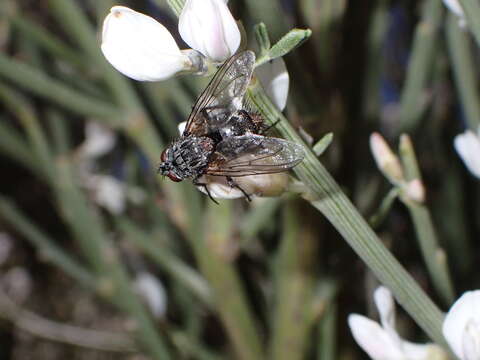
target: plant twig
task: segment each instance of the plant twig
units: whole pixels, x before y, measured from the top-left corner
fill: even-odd
[[[441,330],[443,314],[383,244],[342,191],[339,186],[300,137],[294,130],[282,114],[271,102],[257,81],[253,80],[247,93],[250,99],[267,121],[272,124],[281,119],[276,127],[283,136],[287,139],[304,145],[306,154],[305,159],[293,169],[297,175],[311,191],[310,203],[326,217],[382,283],[390,289],[398,301],[431,338],[439,344],[446,346]]]
[[[405,83],[401,96],[400,115],[400,124],[398,132],[407,132],[414,128],[420,119],[425,108],[426,92],[426,88],[431,78],[436,49],[438,45],[439,28],[441,24],[443,9],[443,5],[441,1],[435,0],[427,0],[423,5],[422,17],[416,27],[414,38],[407,71]]]
[[[466,119],[470,129],[476,131],[480,121],[480,106],[478,101],[479,97],[479,92],[477,86],[477,68],[473,62],[474,57],[472,52],[470,39],[467,32],[460,28],[458,24],[458,17],[450,13],[447,22],[447,43],[450,57],[452,61],[452,68],[454,75],[455,84],[459,92],[462,106],[465,112]]]
[[[407,207],[413,220],[415,229],[422,254],[435,288],[447,306],[451,305],[455,298],[453,284],[449,273],[446,255],[444,251],[440,246],[429,210],[424,203],[411,199],[407,196],[400,196],[400,198]],[[407,184],[414,180],[421,182],[421,176],[411,140],[407,135],[402,135],[400,139],[400,153],[406,178]]]

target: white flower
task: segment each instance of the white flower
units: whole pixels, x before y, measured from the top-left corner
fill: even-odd
[[[480,360],[480,290],[465,292],[454,304],[451,308],[446,317],[443,324],[443,334],[456,356],[463,360]]]
[[[369,356],[374,360],[446,360],[448,358],[444,351],[438,346],[434,344],[417,344],[406,341],[400,337],[395,328],[395,307],[392,295],[388,289],[384,287],[378,287],[374,294],[374,299],[380,315],[381,325],[378,323],[358,314],[351,314],[348,318],[349,326],[356,341]]]
[[[462,134],[456,136],[454,140],[454,145],[456,150],[464,162],[469,171],[478,178],[480,178],[480,125],[476,135],[472,130],[468,130]]]
[[[162,318],[165,316],[167,308],[167,298],[166,291],[162,283],[155,276],[150,273],[146,272],[142,272],[137,275],[133,284],[134,288],[138,295],[142,297],[154,316],[157,318]]]
[[[171,34],[162,24],[150,17],[123,6],[114,6],[104,21],[103,27],[101,48],[108,61],[119,71],[131,78],[142,81],[154,81],[167,79],[179,72],[191,69],[192,63],[188,56],[180,50]]]
[[[225,60],[234,54],[240,45],[241,35],[235,20],[229,10],[224,0],[187,0],[179,18],[179,32],[184,41],[191,47],[214,61],[220,62]]]
[[[281,111],[283,111],[286,105],[288,95],[289,83],[289,77],[284,60],[281,58],[277,58],[257,68],[256,73],[267,94],[270,98]]]
[[[126,188],[124,183],[111,176],[103,175],[95,175],[91,174],[86,180],[86,185],[92,192],[95,202],[113,214],[119,214],[123,213],[126,207]]]
[[[86,125],[85,130],[85,140],[81,146],[80,153],[85,157],[89,159],[93,159],[101,156],[109,152],[114,146],[116,142],[116,137],[114,131],[107,127],[99,123],[93,121],[89,121]]]

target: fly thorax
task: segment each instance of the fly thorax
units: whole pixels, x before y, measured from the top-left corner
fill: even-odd
[[[182,180],[186,178],[199,176],[208,165],[210,157],[214,150],[214,141],[208,137],[200,137],[188,136],[181,138],[175,142],[165,151],[165,155],[162,164],[160,164],[159,171],[163,174],[168,176],[172,179]]]

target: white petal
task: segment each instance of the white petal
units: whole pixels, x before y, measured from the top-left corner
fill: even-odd
[[[179,32],[184,41],[191,47],[214,61],[221,62],[233,55],[237,50],[240,44],[241,36],[240,32],[236,23],[224,0],[187,0],[179,18]]]
[[[380,315],[381,322],[383,327],[387,333],[389,333],[390,337],[399,343],[402,342],[395,328],[395,305],[392,294],[388,288],[381,286],[375,290],[374,295],[374,300]]]
[[[377,323],[363,316],[355,314],[351,314],[348,318],[348,323],[355,340],[364,351],[374,360],[405,360],[404,354],[399,348],[397,342],[393,340],[385,330]]]
[[[471,342],[480,341],[480,334],[474,332],[472,329],[471,324],[480,324],[480,290],[465,292],[454,304],[449,311],[443,323],[443,334],[455,354],[462,359],[467,359],[464,349],[465,347],[470,348]],[[467,335],[473,337],[473,340],[463,338]]]
[[[141,272],[136,278],[134,283],[134,287],[137,292],[145,301],[150,309],[152,313],[156,318],[160,318],[164,317],[166,312],[167,306],[167,297],[165,289],[163,285],[156,277],[151,274],[147,272]]]
[[[85,140],[81,147],[80,151],[85,157],[90,158],[96,158],[101,156],[109,152],[113,147],[115,145],[116,139],[115,133],[111,129],[96,122],[91,121],[86,124],[85,131]]]
[[[462,8],[458,2],[458,0],[443,0],[444,3],[446,7],[456,15],[462,17],[464,16],[464,13]]]
[[[256,71],[256,73],[262,84],[267,94],[270,98],[281,111],[283,111],[286,105],[289,87],[289,77],[284,60],[281,58],[277,58],[259,67]]]
[[[464,133],[456,136],[454,140],[454,145],[456,150],[464,162],[466,166],[472,174],[479,178],[480,178],[480,137],[472,131],[468,130]]]
[[[184,131],[187,123],[188,122],[184,121],[180,123],[179,123],[177,128],[178,128],[179,133],[180,135],[183,134]]]
[[[480,324],[473,319],[468,322],[463,335],[463,353],[466,360],[480,360]]]
[[[126,205],[126,190],[124,184],[113,177],[102,175],[91,175],[87,181],[87,187],[92,190],[95,202],[113,214],[120,214],[124,212]]]
[[[122,6],[115,6],[111,10],[109,15],[104,19],[101,48],[108,61],[119,71],[131,78],[142,81],[154,81],[166,79],[183,70],[189,69],[191,65],[189,58],[181,52],[172,36],[164,26],[152,18]]]

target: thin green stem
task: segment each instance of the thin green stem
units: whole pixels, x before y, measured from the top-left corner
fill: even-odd
[[[399,132],[408,132],[417,125],[425,109],[427,85],[431,79],[432,71],[438,44],[439,29],[442,20],[443,6],[442,2],[438,0],[427,0],[423,5],[422,17],[416,28],[404,86],[401,97]]]
[[[0,76],[6,79],[25,90],[29,91],[35,95],[50,101],[76,113],[87,116],[99,118],[112,126],[116,126],[122,118],[122,113],[113,106],[89,97],[70,88],[64,84],[47,76],[42,72],[27,65],[11,59],[4,54],[0,54]]]
[[[467,122],[470,129],[476,131],[480,123],[480,105],[478,100],[480,96],[477,86],[477,67],[473,60],[474,58],[470,40],[467,32],[459,27],[458,22],[458,17],[449,13],[447,24],[447,43],[450,57],[452,61],[452,68],[454,76],[455,85],[459,92],[462,105],[465,112]]]
[[[203,278],[198,275],[195,271],[186,265],[169,250],[161,246],[149,236],[127,219],[118,220],[119,229],[124,232],[127,239],[135,245],[142,249],[159,267],[165,271],[177,282],[183,285],[206,305],[212,305],[212,296],[210,288]]]
[[[271,315],[272,323],[272,336],[269,350],[271,359],[287,360],[304,359],[306,350],[306,341],[311,325],[310,317],[312,312],[310,307],[304,305],[311,303],[313,278],[309,268],[315,253],[314,248],[316,244],[316,239],[310,231],[310,227],[300,227],[300,219],[293,203],[285,207],[281,245],[275,266],[275,304]]]
[[[205,231],[202,239],[198,239],[199,243],[196,250],[196,255],[201,269],[212,288],[215,303],[221,319],[232,342],[235,352],[240,359],[248,360],[263,359],[261,339],[252,311],[248,304],[246,295],[237,272],[233,265],[230,253],[235,247],[231,232],[232,226],[231,202],[223,202],[218,205],[211,202],[205,221],[204,227]]]
[[[480,17],[480,5],[477,0],[458,0],[462,8],[466,18],[468,26],[472,32],[476,41],[479,46],[480,44],[480,23],[478,20]]]
[[[36,24],[27,18],[20,15],[17,15],[11,18],[11,22],[14,28],[20,31],[25,37],[45,50],[57,59],[62,59],[73,65],[86,69],[88,65],[81,53],[80,53],[69,47],[43,27]]]
[[[452,305],[455,298],[455,294],[453,285],[448,268],[446,255],[439,243],[430,213],[427,207],[422,203],[409,198],[407,194],[399,197],[407,207],[413,220],[416,233],[423,257],[434,286],[446,306]],[[408,136],[402,135],[400,141],[400,153],[408,187],[408,182],[415,180],[421,181],[421,175],[413,146]]]

